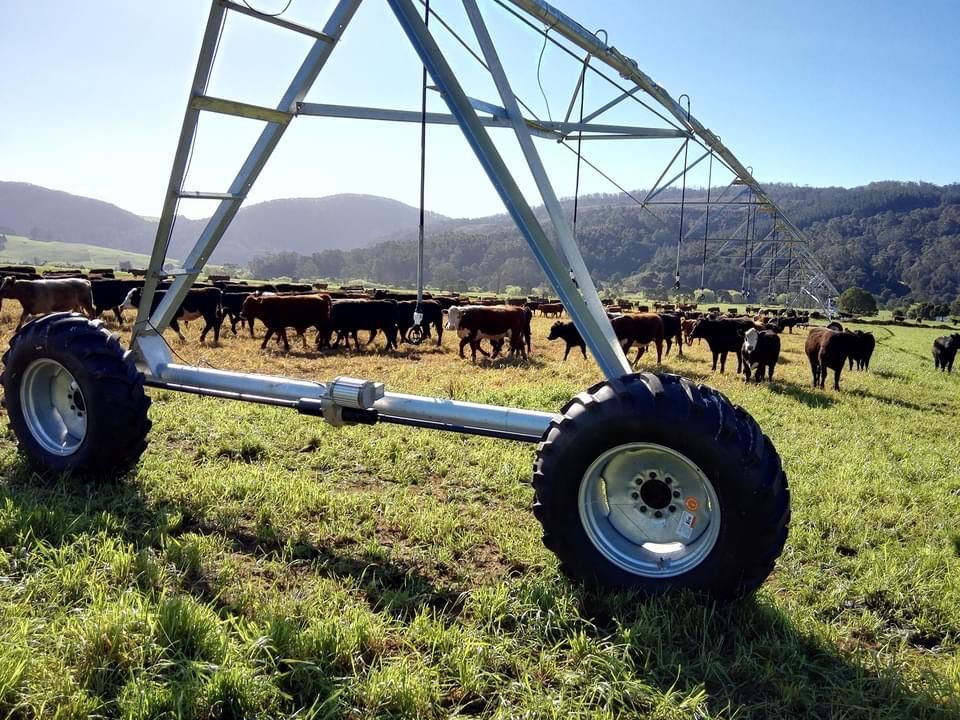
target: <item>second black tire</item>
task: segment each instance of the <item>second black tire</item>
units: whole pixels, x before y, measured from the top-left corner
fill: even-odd
[[[608,588],[636,589],[651,594],[686,589],[724,601],[755,590],[769,574],[786,541],[790,512],[787,480],[773,445],[746,411],[730,403],[720,392],[673,375],[637,374],[598,384],[571,400],[546,432],[538,448],[533,477],[535,492],[534,512],[544,528],[543,541],[559,558],[562,570],[574,579]],[[655,573],[630,572],[599,549],[585,529],[580,510],[580,487],[593,462],[611,449],[642,443],[665,447],[697,465],[714,489],[721,512],[719,532],[710,551],[698,564],[671,578]]]

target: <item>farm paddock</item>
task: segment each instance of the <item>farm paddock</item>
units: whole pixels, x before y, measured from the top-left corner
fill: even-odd
[[[17,716],[196,716],[444,717],[453,714],[489,717],[951,717],[960,712],[960,380],[934,371],[929,347],[940,330],[874,327],[878,342],[869,372],[843,371],[842,392],[812,390],[801,332],[782,335],[783,349],[773,384],[748,385],[728,366],[725,376],[712,373],[706,344],[666,356],[663,368],[715,386],[752,413],[782,455],[791,486],[793,515],[787,548],[757,595],[725,607],[705,607],[689,596],[642,601],[628,594],[598,596],[563,579],[529,509],[532,450],[528,445],[384,425],[336,429],[290,411],[153,390],[151,445],[135,471],[109,485],[35,474],[21,459],[1,416],[0,487],[0,711]],[[385,354],[381,340],[358,353],[260,350],[258,338],[222,336],[220,346],[201,346],[192,322],[184,345],[167,333],[174,350],[191,363],[322,380],[342,374],[383,379],[388,389],[550,410],[601,378],[595,365],[545,339],[553,320],[536,317],[530,361],[458,359],[455,338]],[[5,306],[0,324],[4,347],[17,317]],[[648,352],[638,367],[652,370]]]

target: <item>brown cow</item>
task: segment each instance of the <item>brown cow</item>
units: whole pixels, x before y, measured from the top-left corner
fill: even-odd
[[[664,326],[663,321],[657,313],[641,313],[637,314],[623,314],[612,319],[611,324],[626,354],[635,342],[639,345],[637,355],[633,363],[637,363],[646,349],[647,343],[654,342],[657,350],[657,364],[661,363],[664,335]]]
[[[464,357],[464,349],[467,344],[471,345],[473,363],[475,362],[480,339],[495,341],[509,337],[511,354],[519,352],[523,358],[527,359],[527,349],[525,343],[529,327],[528,310],[520,307],[506,306],[493,306],[489,307],[471,306],[462,307],[454,306],[448,309],[446,328],[457,332],[461,339],[459,350],[460,357]]]
[[[249,295],[243,303],[242,313],[243,319],[259,319],[267,328],[260,348],[265,348],[270,337],[276,333],[284,345],[285,350],[289,352],[289,344],[286,334],[286,327],[293,327],[303,342],[303,349],[307,349],[305,331],[310,327],[315,327],[317,331],[317,347],[319,347],[329,328],[331,313],[331,298],[325,294],[302,294],[300,295]]]
[[[20,329],[29,316],[65,311],[73,311],[82,312],[92,319],[96,316],[93,304],[91,284],[89,280],[76,278],[63,279],[27,280],[6,276],[0,284],[0,307],[4,298],[16,299],[21,303],[23,311],[15,330]]]
[[[818,327],[810,330],[805,345],[805,351],[810,363],[814,387],[824,388],[825,380],[828,369],[832,369],[834,373],[834,389],[840,391],[839,383],[841,374],[848,357],[855,352],[858,340],[855,335],[825,327]]]
[[[544,317],[558,317],[562,316],[564,308],[562,303],[539,303],[538,309]]]

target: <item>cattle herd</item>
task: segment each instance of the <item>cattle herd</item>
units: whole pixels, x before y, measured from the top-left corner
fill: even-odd
[[[240,329],[255,337],[257,320],[264,326],[261,349],[274,337],[289,352],[288,329],[293,329],[306,349],[307,331],[314,328],[316,350],[340,346],[360,348],[359,330],[368,332],[367,345],[383,333],[386,350],[398,349],[400,342],[410,341],[412,328],[419,323],[424,340],[435,334],[438,347],[445,329],[458,333],[460,358],[469,345],[474,363],[478,354],[494,358],[503,352],[526,359],[531,349],[531,319],[537,311],[544,317],[562,317],[563,304],[547,299],[511,299],[505,304],[491,297],[472,301],[450,294],[424,296],[417,319],[417,302],[414,294],[346,287],[334,292],[300,283],[249,284],[220,280],[191,288],[169,324],[181,341],[185,341],[179,323],[202,319],[201,344],[212,331],[215,344],[219,342],[223,322],[229,320],[232,335]],[[772,380],[780,354],[780,333],[806,327],[816,315],[749,307],[747,315],[712,307],[701,313],[696,305],[636,307],[624,299],[607,303],[608,317],[625,353],[637,346],[636,363],[651,344],[656,348],[658,365],[676,343],[678,355],[696,340],[705,340],[712,355],[712,369],[724,373],[728,355],[732,352],[746,381]],[[6,271],[0,285],[0,308],[4,299],[19,300],[22,310],[17,329],[31,316],[60,311],[77,311],[96,319],[110,310],[122,326],[123,310],[140,308],[143,280],[106,277],[40,277],[33,272]],[[838,391],[843,368],[868,370],[876,342],[871,332],[845,330],[839,323],[810,327],[805,345],[814,387],[824,388],[828,371],[833,370],[833,388]],[[564,362],[575,347],[586,358],[586,344],[573,323],[557,319],[545,339],[565,342]],[[951,373],[960,344],[960,333],[936,338],[932,350],[935,368]],[[153,309],[161,302],[170,283],[162,283],[153,298]],[[490,353],[481,346],[483,340],[490,344]]]

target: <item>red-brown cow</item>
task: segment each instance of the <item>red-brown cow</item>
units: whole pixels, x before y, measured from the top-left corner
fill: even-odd
[[[810,330],[805,345],[805,349],[811,368],[814,388],[824,388],[827,370],[831,368],[834,372],[834,389],[840,391],[840,376],[848,357],[856,351],[857,337],[851,333],[847,333],[827,327],[818,327]]]
[[[317,348],[329,329],[332,302],[328,294],[304,294],[298,295],[248,296],[243,304],[242,315],[244,319],[259,319],[267,328],[260,348],[265,348],[271,336],[276,333],[284,345],[285,350],[289,352],[289,344],[286,334],[286,327],[294,328],[306,347],[305,331],[312,326],[317,329]]]
[[[664,322],[657,313],[640,313],[638,314],[626,314],[615,317],[611,321],[614,330],[623,347],[626,354],[635,342],[639,345],[637,355],[633,362],[637,363],[646,349],[647,344],[653,341],[657,350],[657,364],[661,363],[664,337]]]

